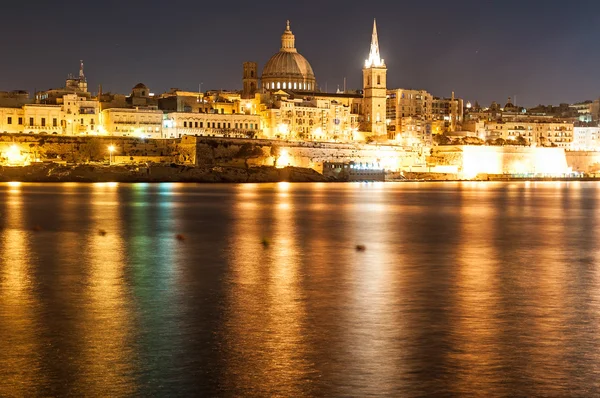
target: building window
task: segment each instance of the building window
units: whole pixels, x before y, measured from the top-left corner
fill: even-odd
[[[369,75],[368,77],[367,81],[368,79],[367,86],[369,86],[371,85],[371,78]]]
[[[24,118],[20,117],[18,119],[18,124],[21,125],[23,124],[23,119]]]
[[[187,126],[187,122],[185,120],[183,123],[184,128],[188,127]]]
[[[232,128],[231,127],[231,123],[228,123],[227,126],[228,129]]]
[[[220,130],[221,126],[221,123],[218,123],[217,125],[217,129],[218,127]]]
[[[277,82],[277,89],[280,89],[281,87],[281,83],[279,82]]]
[[[12,124],[12,117],[8,117],[7,120],[7,124],[10,124],[8,125]]]
[[[32,126],[34,125],[34,118],[30,117],[32,118],[29,118],[29,125]]]
[[[295,90],[296,88],[297,90],[297,84],[295,81],[293,85]]]
[[[195,124],[195,128],[198,128],[198,123],[196,120]]]
[[[245,129],[248,129],[248,123],[245,124]]]
[[[377,77],[377,84],[380,85],[381,83],[381,77],[379,74]]]
[[[238,127],[238,123],[235,123],[235,129],[236,129],[240,128]]]
[[[94,123],[94,119],[91,119],[90,122],[90,123],[93,127]]]
[[[57,118],[53,118],[53,127],[57,127]],[[93,120],[92,123],[93,125]]]
[[[200,128],[203,128],[203,122],[200,122]]]

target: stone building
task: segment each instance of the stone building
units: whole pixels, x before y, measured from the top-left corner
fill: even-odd
[[[101,120],[102,124],[101,135],[110,135],[130,137],[149,138],[162,138],[163,112],[159,110],[145,109],[112,108],[101,111]]]
[[[358,138],[359,115],[351,113],[351,107],[335,99],[324,97],[307,97],[293,95],[283,91],[273,93],[272,105],[261,112],[263,123],[262,135],[267,138],[289,139],[303,141],[328,141],[351,142]]]
[[[281,38],[281,47],[279,52],[272,56],[263,68],[261,79],[262,88],[271,91],[279,90],[312,91],[316,91],[316,78],[310,63],[298,52],[295,46],[295,37],[290,28],[290,22],[287,21],[286,29]],[[252,84],[254,80],[246,80],[248,84]],[[253,71],[249,67],[247,71]]]
[[[163,126],[163,138],[179,138],[184,135],[253,138],[259,134],[260,128],[260,115],[238,114],[199,113],[183,112],[173,112],[165,115]]]
[[[373,136],[383,136],[387,135],[386,119],[386,105],[387,91],[386,86],[387,72],[387,68],[384,61],[380,55],[376,22],[374,21],[369,57],[365,62],[363,70],[363,84],[364,94],[362,110],[362,124],[363,130]]]

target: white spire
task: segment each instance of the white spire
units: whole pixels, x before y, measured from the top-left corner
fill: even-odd
[[[378,37],[376,24],[376,20],[374,19],[372,38],[371,46],[370,48],[369,59],[365,61],[365,68],[378,67],[385,67],[384,59],[381,59],[379,49]]]

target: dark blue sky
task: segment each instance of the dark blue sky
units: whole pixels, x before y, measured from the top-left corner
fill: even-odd
[[[291,20],[298,50],[311,62],[320,86],[334,92],[347,76],[348,88],[360,88],[361,68],[368,52],[373,17],[377,17],[382,54],[388,66],[388,87],[423,88],[438,96],[449,96],[454,89],[457,96],[486,105],[495,100],[504,104],[507,97],[517,95],[518,104],[529,106],[544,103],[572,102],[600,97],[600,0],[557,1],[553,0],[457,1],[326,0],[278,1],[192,1],[174,0],[64,1],[30,0],[3,4],[0,40],[0,90],[60,87],[68,73],[77,73],[79,59],[84,59],[91,92],[101,83],[105,91],[128,93],[137,82],[145,82],[156,94],[174,87],[196,91],[202,81],[204,89],[240,89],[241,63],[247,60],[257,61],[260,69],[278,49],[286,18]]]

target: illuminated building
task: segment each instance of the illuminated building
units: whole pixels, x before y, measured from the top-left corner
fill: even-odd
[[[363,88],[364,92],[363,107],[363,117],[362,122],[363,130],[373,136],[380,136],[387,135],[386,118],[386,102],[387,92],[386,88],[387,68],[384,61],[380,55],[376,23],[374,20],[369,57],[365,62],[363,70]]]
[[[145,109],[112,108],[103,110],[101,114],[102,120],[101,134],[129,137],[152,138],[162,138],[163,112],[159,110]]]
[[[573,141],[571,147],[572,150],[600,150],[600,127],[580,127],[576,126],[573,130]]]
[[[76,94],[68,94],[61,99],[57,99],[57,103],[62,105],[62,115],[63,119],[62,124],[64,134],[68,135],[97,134],[99,127],[100,107],[98,101],[86,97],[82,97]]]
[[[24,113],[22,107],[16,108],[11,108],[5,107],[0,109],[0,132],[5,133],[22,133],[24,126]]]
[[[163,126],[163,138],[179,138],[184,135],[250,138],[257,136],[260,128],[260,116],[247,114],[227,114],[205,113],[173,112],[165,115]]]
[[[290,28],[290,22],[287,21],[286,29],[281,38],[281,46],[280,51],[271,57],[263,69],[262,74],[261,81],[263,89],[272,91],[281,89],[285,90],[287,89],[299,91],[316,91],[316,78],[310,63],[298,52],[295,46],[295,37]],[[246,80],[249,85],[248,90],[252,90],[253,79]],[[248,70],[250,73],[253,69],[249,66]]]
[[[63,134],[64,130],[61,121],[63,118],[63,108],[59,105],[28,104],[23,106],[23,132],[30,134]]]
[[[573,131],[574,127],[572,123],[560,122],[539,122],[522,120],[524,121],[511,121],[501,122],[493,121],[485,123],[485,140],[491,140],[501,138],[508,141],[513,140],[520,136],[524,137],[530,144],[536,144],[542,146],[556,146],[564,148],[571,148],[573,139]]]
[[[272,138],[314,141],[336,141],[349,142],[355,140],[359,125],[359,115],[351,113],[351,107],[328,98],[320,98],[316,97],[308,99],[301,96],[297,98],[285,92],[280,92],[274,94],[273,106],[261,112],[263,119],[263,137]]]

